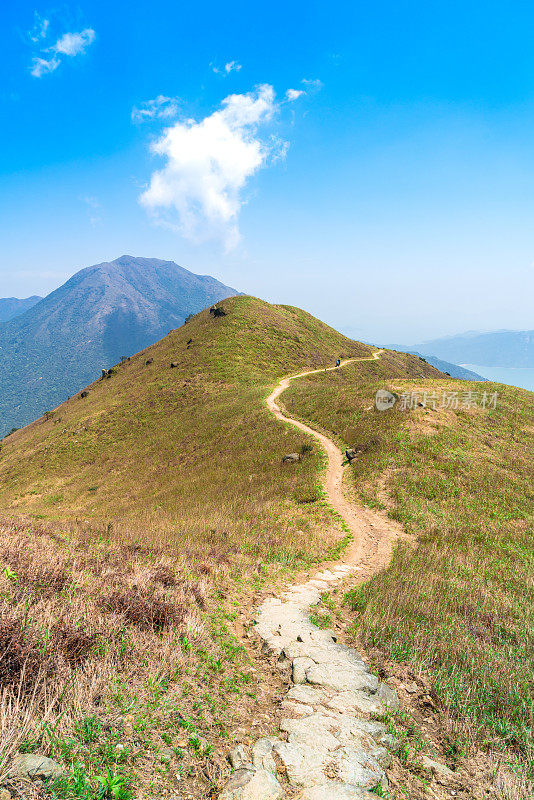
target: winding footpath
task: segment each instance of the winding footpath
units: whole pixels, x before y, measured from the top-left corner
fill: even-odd
[[[255,632],[262,643],[262,652],[278,655],[277,666],[291,676],[290,687],[281,705],[285,715],[280,725],[281,736],[259,739],[249,752],[240,744],[229,754],[234,773],[220,795],[220,800],[360,800],[376,798],[376,787],[387,788],[386,770],[391,760],[390,751],[396,744],[383,725],[370,719],[371,715],[382,714],[399,704],[396,692],[373,675],[357,651],[337,642],[332,632],[318,629],[310,620],[309,610],[319,602],[321,594],[355,572],[362,581],[388,564],[394,541],[403,535],[401,527],[386,517],[349,501],[343,494],[343,455],[332,440],[303,423],[286,416],[276,401],[294,379],[321,372],[325,369],[306,372],[283,379],[265,402],[277,418],[315,437],[326,451],[328,458],[325,489],[329,503],[342,516],[353,535],[353,541],[339,563],[330,562],[304,583],[291,586],[278,598],[267,598],[257,610]],[[378,359],[383,351],[379,350],[370,357],[343,361],[342,367],[351,362]],[[280,773],[284,774],[286,788],[279,782]]]

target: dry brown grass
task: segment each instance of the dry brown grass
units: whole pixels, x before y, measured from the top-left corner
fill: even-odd
[[[0,661],[2,743],[0,769],[7,769],[10,757],[21,745],[74,765],[80,761],[83,742],[79,744],[79,752],[66,755],[65,742],[71,741],[84,719],[89,719],[113,742],[122,742],[140,753],[131,769],[137,788],[149,791],[159,748],[165,745],[160,733],[166,731],[174,742],[193,735],[208,735],[211,744],[217,744],[224,731],[229,699],[239,688],[239,681],[229,690],[238,675],[246,675],[246,659],[223,627],[216,638],[211,630],[218,613],[216,578],[225,579],[228,568],[226,561],[211,566],[210,575],[193,579],[169,553],[134,544],[89,540],[85,531],[4,520],[0,525]],[[202,761],[187,744],[179,767],[197,774]],[[236,718],[253,706],[253,699],[239,696],[235,703]],[[208,692],[212,699],[199,710],[195,705]],[[88,773],[92,767],[88,754],[82,753]],[[117,764],[107,753],[107,766]],[[151,720],[151,730],[144,730],[145,721]],[[43,584],[45,574],[51,578],[48,587]],[[27,565],[30,552],[33,570]],[[69,579],[56,580],[60,573]]]

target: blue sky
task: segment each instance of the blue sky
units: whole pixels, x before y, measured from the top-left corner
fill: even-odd
[[[534,328],[534,6],[515,2],[273,2],[269,3],[85,2],[59,5],[21,1],[5,8],[1,30],[0,296],[47,293],[80,268],[127,253],[171,259],[196,272],[213,274],[236,288],[272,301],[298,304],[357,338],[369,340],[409,342],[470,329]]]

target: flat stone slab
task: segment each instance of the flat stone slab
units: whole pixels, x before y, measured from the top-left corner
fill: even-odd
[[[341,782],[357,786],[366,789],[372,789],[380,785],[387,785],[384,772],[375,758],[366,751],[360,748],[345,747],[334,750],[316,749],[306,742],[290,742],[275,744],[275,750],[285,767],[290,784],[295,787],[310,788],[314,786],[321,786],[330,782],[332,775]]]
[[[384,714],[386,710],[385,705],[378,700],[376,695],[370,695],[362,691],[344,691],[335,695],[326,702],[326,706],[343,713]]]
[[[281,708],[284,712],[292,717],[296,716],[299,717],[308,716],[314,713],[314,709],[312,706],[288,700],[284,700],[281,704]]]
[[[287,698],[290,700],[307,704],[311,706],[325,702],[330,696],[328,692],[321,688],[305,684],[294,686],[287,692]]]
[[[317,664],[306,671],[306,676],[309,683],[337,691],[354,691],[365,690],[371,693],[376,692],[379,686],[379,680],[374,676],[348,663],[347,665],[335,664]]]
[[[306,789],[299,793],[296,800],[373,800],[377,795],[355,786],[332,781],[331,783]]]

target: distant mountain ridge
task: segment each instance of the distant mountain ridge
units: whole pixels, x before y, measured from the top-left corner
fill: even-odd
[[[196,275],[171,261],[134,257],[125,255],[111,262],[106,262],[80,270],[62,286],[18,316],[0,324],[0,436],[13,427],[20,427],[52,408],[98,376],[100,371],[117,363],[122,356],[130,356],[165,336],[172,329],[181,326],[187,316],[239,292],[209,276]]]
[[[21,299],[12,297],[10,298],[0,298],[0,323],[8,321],[20,315],[38,303],[42,298],[39,296],[32,296],[27,298]]]
[[[430,364],[442,372],[456,379],[465,380],[484,381],[488,380],[477,373],[459,365],[441,359],[429,354],[398,344],[384,345],[390,350],[391,349],[412,354],[424,358]]]
[[[425,355],[429,354],[456,364],[470,364],[501,367],[519,367],[530,368],[534,367],[534,330],[515,331],[501,330],[490,332],[470,332],[454,336],[440,338],[412,345],[402,349],[416,350]]]

